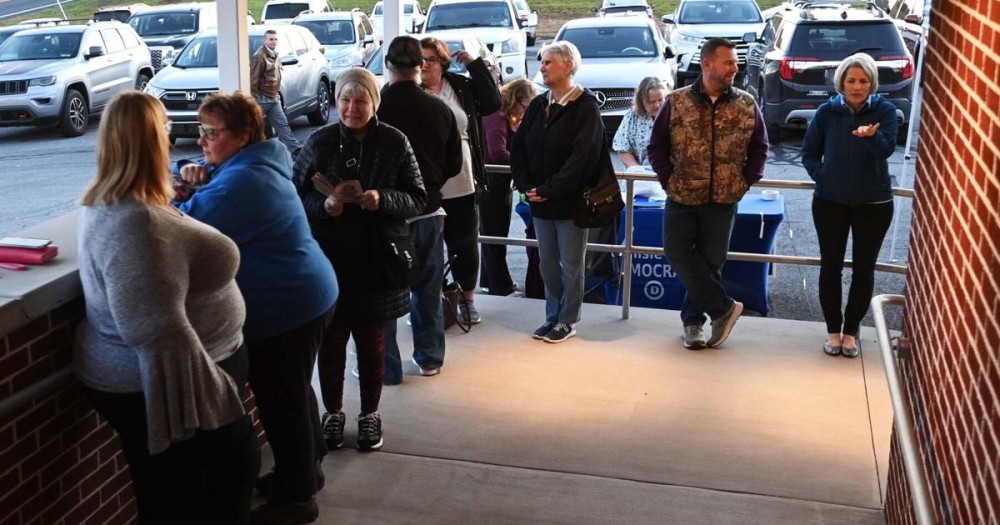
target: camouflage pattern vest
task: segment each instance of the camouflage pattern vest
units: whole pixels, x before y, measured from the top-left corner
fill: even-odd
[[[732,87],[718,98],[714,108],[709,97],[687,86],[670,93],[670,134],[672,174],[668,181],[667,191],[672,201],[686,205],[697,205],[711,203],[729,204],[738,202],[750,188],[743,175],[750,139],[755,129],[755,102],[748,93]]]

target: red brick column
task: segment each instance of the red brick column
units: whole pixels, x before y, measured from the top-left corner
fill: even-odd
[[[912,413],[935,512],[939,523],[972,524],[1000,522],[1000,321],[1000,127],[1000,0],[934,0],[926,57],[924,107],[921,124],[909,270],[904,318],[905,333],[913,342],[912,358],[903,364],[903,376],[912,401]],[[915,523],[895,435],[890,463],[886,515],[889,523]]]

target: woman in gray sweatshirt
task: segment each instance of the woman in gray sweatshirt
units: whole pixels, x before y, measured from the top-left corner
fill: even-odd
[[[115,97],[102,116],[97,149],[98,171],[81,200],[83,207],[78,224],[79,270],[86,302],[86,316],[76,333],[74,368],[97,410],[118,433],[132,476],[140,523],[249,523],[250,499],[260,460],[255,432],[241,402],[240,388],[246,383],[247,359],[242,333],[246,307],[234,280],[240,257],[235,243],[216,230],[178,212],[170,204],[172,193],[169,170],[167,119],[160,101],[132,90]]]

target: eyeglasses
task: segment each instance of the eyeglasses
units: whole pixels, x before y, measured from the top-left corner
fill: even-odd
[[[518,104],[522,110],[522,111],[526,111],[530,103],[526,103],[518,102]]]
[[[430,56],[428,57],[424,57],[422,58],[423,62],[434,64],[440,64],[442,60],[438,57],[434,56]]]
[[[210,141],[216,141],[219,137],[219,132],[227,128],[206,128],[199,125],[198,127],[199,137],[203,137]]]
[[[173,122],[168,120],[163,125],[164,130],[169,134],[172,130],[172,128]]]

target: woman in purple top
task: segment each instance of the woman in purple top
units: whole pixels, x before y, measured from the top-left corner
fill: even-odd
[[[536,86],[528,79],[517,79],[501,87],[501,109],[483,119],[485,134],[487,164],[510,165],[510,147],[513,137],[528,105],[537,94]],[[508,236],[511,218],[512,202],[511,174],[507,173],[489,173],[488,177],[489,183],[480,197],[480,228],[483,235],[496,236]],[[489,290],[489,295],[508,295],[517,290],[511,278],[506,259],[506,245],[484,245],[482,247],[482,262],[480,286]]]

